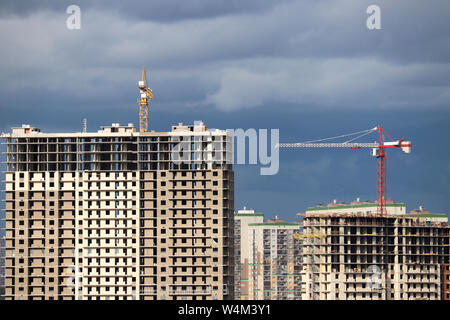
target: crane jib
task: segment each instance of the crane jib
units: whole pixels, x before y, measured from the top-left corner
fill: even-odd
[[[283,143],[278,145],[281,148],[349,148],[353,149],[366,148],[378,148],[380,145],[377,143]],[[401,147],[411,147],[411,143],[404,143],[400,144],[384,144],[382,148]]]
[[[376,148],[380,145],[377,143],[283,143],[278,145],[281,148]]]
[[[354,133],[316,140],[296,143],[281,143],[276,146],[278,148],[347,148],[351,149],[372,148],[371,155],[377,158],[377,213],[381,215],[386,215],[386,210],[385,206],[386,198],[386,162],[385,149],[388,148],[400,148],[405,153],[410,155],[412,147],[411,141],[406,141],[402,139],[398,140],[393,140],[380,125],[375,128]],[[370,143],[366,142],[352,142],[373,132],[378,130],[378,142],[374,142]],[[334,142],[328,143],[323,141],[353,136],[357,136],[345,142]],[[392,141],[384,141],[383,134],[386,134]]]

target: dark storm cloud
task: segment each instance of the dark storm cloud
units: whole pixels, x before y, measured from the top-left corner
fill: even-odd
[[[257,13],[262,12],[271,8],[275,5],[284,2],[289,2],[294,0],[229,0],[225,1],[217,0],[189,0],[185,1],[175,0],[150,0],[146,1],[138,0],[105,0],[101,1],[83,0],[74,1],[70,0],[3,0],[0,4],[0,16],[5,16],[13,14],[22,16],[26,16],[34,13],[38,11],[48,10],[58,12],[65,9],[68,5],[75,4],[87,9],[94,9],[106,12],[113,12],[121,15],[126,19],[141,20],[166,21],[173,21],[187,19],[198,19],[215,17],[225,15],[245,13]]]
[[[41,6],[34,2],[1,2],[3,15],[0,21],[0,40],[3,45],[0,62],[2,87],[0,93],[5,100],[19,92],[26,94],[37,90],[50,93],[53,99],[70,99],[75,103],[104,99],[112,103],[125,103],[120,98],[132,96],[140,65],[145,64],[149,67],[151,81],[159,103],[186,108],[196,106],[211,106],[224,111],[252,108],[270,103],[288,103],[333,108],[340,106],[351,108],[370,107],[446,107],[450,99],[448,88],[449,79],[450,35],[446,13],[450,7],[449,1],[395,1],[379,1],[382,11],[382,30],[370,31],[365,27],[366,9],[371,1],[334,1],[226,1],[184,1],[175,6],[175,2],[168,1],[140,2],[80,2],[82,13],[82,30],[70,31],[65,28],[65,2],[43,2]],[[139,19],[139,14],[149,13],[148,19]],[[160,18],[152,20],[152,14]],[[167,12],[168,21],[162,12]]]

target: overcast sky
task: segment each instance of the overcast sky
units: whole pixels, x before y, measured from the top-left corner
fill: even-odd
[[[397,150],[388,150],[388,197],[407,204],[410,210],[422,205],[434,212],[448,212],[450,207],[450,127],[450,2],[446,0],[332,0],[299,1],[293,0],[237,0],[69,1],[2,1],[0,5],[0,131],[9,131],[10,127],[28,123],[50,132],[81,131],[82,118],[87,117],[89,132],[113,122],[138,124],[137,91],[136,84],[142,65],[147,66],[149,83],[154,93],[150,114],[151,129],[167,131],[173,123],[201,120],[213,128],[279,128],[282,142],[302,141],[368,129],[380,124],[395,138],[404,137],[413,140],[413,154],[406,155]],[[245,205],[271,216],[277,215],[293,221],[294,215],[308,207],[333,200],[350,201],[356,198],[376,200],[376,163],[367,150],[297,150],[281,150],[279,175],[260,176],[258,166],[236,166],[236,209]],[[70,30],[66,28],[67,8],[71,3],[81,7],[81,30]],[[366,27],[367,7],[373,3],[381,8],[381,30],[370,30]]]

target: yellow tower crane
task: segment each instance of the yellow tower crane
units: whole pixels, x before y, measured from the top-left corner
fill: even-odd
[[[149,112],[148,110],[149,100],[153,98],[153,95],[151,89],[147,87],[146,71],[144,65],[142,68],[142,73],[141,78],[138,82],[138,87],[140,91],[140,96],[139,105],[140,109],[139,112],[140,128],[140,132],[148,132],[148,118]]]

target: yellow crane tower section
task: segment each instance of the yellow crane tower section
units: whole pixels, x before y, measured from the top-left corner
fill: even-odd
[[[144,65],[142,68],[142,73],[141,78],[138,82],[138,87],[140,91],[139,110],[140,132],[148,132],[148,123],[149,111],[148,106],[149,108],[149,102],[153,97],[151,89],[147,87],[146,71]]]
[[[292,236],[295,239],[313,238],[325,238],[328,236],[325,234],[307,234],[293,233]]]

